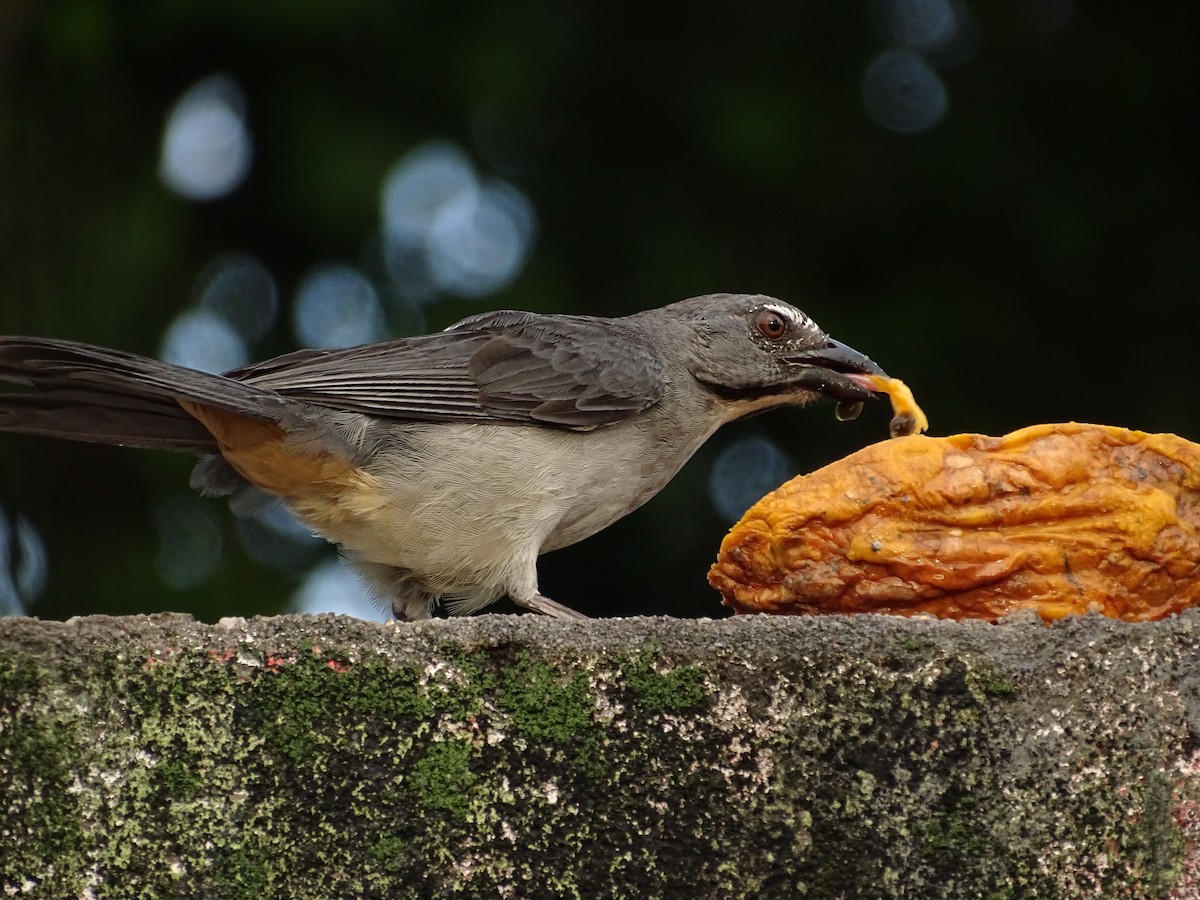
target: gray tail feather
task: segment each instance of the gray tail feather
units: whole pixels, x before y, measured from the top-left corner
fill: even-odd
[[[265,418],[279,419],[287,402],[280,396],[226,377],[193,370],[138,355],[87,344],[49,339],[0,336],[0,386],[16,388],[0,390],[0,430],[84,441],[149,448],[214,452],[217,445],[207,430],[178,404],[179,398]]]

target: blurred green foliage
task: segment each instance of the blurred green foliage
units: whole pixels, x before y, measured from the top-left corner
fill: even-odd
[[[286,303],[302,273],[320,261],[362,262],[378,220],[380,179],[399,156],[433,137],[464,146],[482,170],[510,179],[534,202],[540,238],[522,275],[506,290],[478,301],[448,300],[429,309],[430,330],[485,307],[618,314],[710,291],[763,291],[799,303],[827,329],[911,384],[938,432],[1003,432],[1038,421],[1089,420],[1200,438],[1200,413],[1191,399],[1200,276],[1200,140],[1192,122],[1200,72],[1200,5],[1081,4],[1050,29],[1067,0],[970,3],[977,43],[968,57],[940,71],[951,101],[943,122],[923,135],[901,136],[878,127],[864,111],[859,86],[868,62],[885,47],[866,2],[815,0],[725,6],[526,2],[446,4],[103,0],[7,0],[0,8],[0,331],[81,339],[154,354],[166,324],[191,301],[193,279],[217,252],[250,252],[273,271]],[[48,588],[32,612],[45,616],[185,609],[205,618],[279,610],[300,578],[268,570],[231,550],[209,583],[177,594],[157,580],[152,500],[186,489],[188,459],[7,436],[0,441],[0,505],[26,516],[43,533],[51,566]],[[724,530],[705,491],[712,457],[739,434],[770,433],[804,471],[885,435],[887,411],[878,403],[854,423],[836,423],[829,407],[780,413],[725,429],[656,501],[605,533],[542,561],[543,591],[595,614],[722,614],[703,577]],[[155,175],[165,116],[184,89],[215,72],[233,77],[245,93],[256,158],[248,180],[231,196],[201,204],[171,195]],[[264,357],[293,347],[286,317],[255,353]]]

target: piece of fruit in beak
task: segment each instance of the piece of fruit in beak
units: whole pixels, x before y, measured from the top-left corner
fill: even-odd
[[[916,402],[912,392],[903,381],[883,375],[854,373],[845,377],[868,390],[887,394],[892,405],[893,417],[889,425],[889,430],[892,437],[906,436],[925,432],[929,427],[928,419]]]

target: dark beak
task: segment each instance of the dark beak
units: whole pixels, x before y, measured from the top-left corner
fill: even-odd
[[[867,356],[840,342],[830,338],[820,347],[787,357],[786,363],[803,368],[797,374],[796,381],[813,390],[840,401],[863,401],[873,396],[872,390],[852,376],[875,375],[887,377],[886,373]]]

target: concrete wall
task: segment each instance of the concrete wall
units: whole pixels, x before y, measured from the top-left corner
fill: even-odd
[[[996,626],[874,617],[703,621],[644,619],[562,623],[531,617],[496,616],[395,627],[330,617],[229,620],[210,627],[181,616],[81,619],[66,623],[0,619],[0,889],[5,896],[124,897],[951,897],[1200,896],[1196,841],[1200,835],[1200,667],[1196,655],[1200,616],[1190,614],[1152,626],[1079,618],[1049,629],[1028,618]]]

